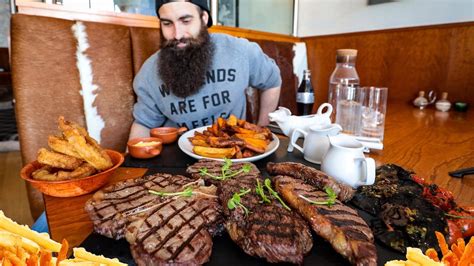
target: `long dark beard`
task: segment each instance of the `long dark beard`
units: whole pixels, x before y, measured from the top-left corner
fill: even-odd
[[[201,87],[205,84],[206,73],[212,62],[214,46],[210,40],[209,34],[203,22],[200,32],[196,38],[185,38],[178,40],[167,40],[162,36],[160,56],[158,62],[158,73],[165,85],[166,90],[170,91],[175,95],[182,98],[192,95],[198,92]],[[186,48],[178,48],[177,45],[182,42],[187,43]]]

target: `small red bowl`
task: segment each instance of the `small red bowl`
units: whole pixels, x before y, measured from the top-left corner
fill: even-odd
[[[152,128],[150,131],[150,136],[153,137],[160,138],[163,142],[163,144],[167,144],[175,142],[177,140],[178,136],[182,134],[187,131],[186,127],[177,128],[173,127],[159,127],[157,128]]]
[[[39,162],[35,161],[29,163],[22,168],[20,174],[21,178],[29,182],[34,187],[43,193],[47,195],[58,197],[72,197],[86,194],[94,191],[105,185],[109,180],[110,177],[113,173],[124,161],[124,157],[121,153],[111,150],[105,150],[110,157],[113,163],[112,167],[104,171],[91,176],[81,178],[57,181],[49,181],[32,179],[31,174],[42,166]]]
[[[151,158],[157,156],[161,153],[162,147],[162,142],[161,138],[149,137],[147,138],[135,138],[128,141],[127,144],[129,154],[134,158],[145,159]],[[142,146],[137,146],[135,145],[140,142],[156,142],[156,143],[152,145]]]

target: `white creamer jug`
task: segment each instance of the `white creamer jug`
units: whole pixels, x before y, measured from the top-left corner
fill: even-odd
[[[308,131],[301,129],[297,128],[294,130],[290,141],[291,145],[304,154],[304,159],[308,161],[313,163],[320,164],[324,156],[330,147],[329,138],[327,137],[337,135],[342,129],[341,125],[336,124],[332,124],[328,125],[314,125],[310,127]],[[301,135],[305,136],[304,137],[303,147],[300,147],[296,142]]]
[[[366,158],[363,153],[364,147],[361,143],[348,136],[342,135],[338,135],[329,137],[330,147],[322,161],[321,170],[334,178],[340,182],[347,184],[355,188],[362,185],[372,185],[375,180],[375,161],[371,158]]]
[[[331,124],[330,116],[334,108],[328,103],[323,103],[317,110],[316,114],[305,116],[299,116],[291,115],[291,111],[284,107],[277,107],[279,109],[269,114],[269,121],[276,122],[282,131],[286,136],[291,137],[293,132],[296,128],[302,129],[308,131],[310,126],[315,125],[327,125]],[[291,141],[288,146],[288,152],[293,152],[293,147]]]

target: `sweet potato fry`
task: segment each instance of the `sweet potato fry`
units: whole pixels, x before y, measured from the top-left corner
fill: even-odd
[[[234,127],[231,127],[234,132],[244,134],[253,134],[257,133],[257,132],[237,126],[232,126]]]
[[[437,262],[439,262],[439,258],[437,252],[434,248],[430,248],[428,249],[427,249],[425,253],[426,255],[427,256],[433,260]]]
[[[247,134],[240,133],[236,133],[235,136],[241,139],[248,138],[260,139],[264,140],[267,139],[265,135],[261,133]]]
[[[443,257],[447,255],[449,251],[449,248],[446,242],[445,238],[443,234],[437,231],[436,230],[435,234],[439,244],[439,246],[441,250]]]
[[[469,242],[468,243],[465,247],[463,254],[459,260],[459,266],[467,266],[473,263],[474,257],[474,237],[471,237]]]
[[[236,150],[234,147],[230,148],[217,148],[198,146],[194,146],[193,148],[193,152],[201,156],[213,158],[232,158],[236,152]]]
[[[222,117],[218,117],[217,122],[217,123],[219,130],[225,129],[226,125],[226,120],[223,118]]]
[[[227,120],[226,122],[229,127],[236,126],[238,121],[237,117],[235,115],[231,114]]]
[[[206,142],[207,141],[203,139],[189,138],[190,141],[193,146],[199,146],[210,147],[210,145]]]

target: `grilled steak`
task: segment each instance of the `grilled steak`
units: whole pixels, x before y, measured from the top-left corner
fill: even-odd
[[[284,208],[274,199],[269,203],[263,203],[261,198],[255,192],[257,176],[246,175],[235,179],[231,179],[224,181],[218,189],[219,198],[223,207],[224,214],[227,218],[225,226],[232,240],[238,244],[247,254],[263,258],[272,263],[281,262],[289,262],[298,264],[302,264],[304,255],[310,251],[312,247],[312,240],[310,230],[307,224],[301,216],[295,211],[289,211]],[[236,192],[238,193],[242,190],[250,189],[250,192],[240,197],[240,203],[246,207],[249,211],[247,215],[242,207],[238,207],[232,210],[228,209],[228,201]],[[268,198],[272,200],[272,197],[267,193]],[[260,178],[260,185],[264,181]]]
[[[323,172],[311,167],[305,165],[300,163],[287,162],[281,163],[275,163],[269,162],[267,165],[267,171],[272,175],[282,175],[291,176],[302,180],[306,183],[311,185],[320,190],[322,190],[326,187],[330,187],[337,195],[338,199],[342,201],[348,201],[355,195],[355,191],[352,187],[338,182]]]
[[[165,200],[155,208],[143,219],[138,219],[130,224],[127,228],[126,238],[131,245],[131,253],[138,265],[153,265],[157,264],[162,265],[168,264],[173,265],[179,264],[184,265],[200,265],[208,261],[212,250],[212,238],[207,228],[214,224],[218,219],[218,212],[219,206],[214,187],[213,191],[200,191],[215,197],[199,195],[194,195],[191,197],[185,197],[169,198]]]
[[[338,253],[345,257],[352,263],[356,265],[377,265],[377,256],[372,232],[363,219],[358,215],[356,211],[337,200],[335,204],[330,207],[326,205],[316,205],[312,204],[300,197],[300,195],[310,200],[322,202],[327,200],[327,194],[314,188],[313,186],[306,184],[301,180],[286,176],[275,176],[276,189],[291,206],[297,210],[308,221],[315,232],[329,242]]]
[[[220,218],[220,208],[214,186],[208,187],[202,186],[202,180],[194,180],[183,176],[164,174],[156,174],[137,179],[120,182],[97,192],[86,204],[86,210],[93,222],[95,231],[103,235],[117,239],[125,236],[131,247],[132,254],[136,262],[140,265],[196,264],[208,262],[212,248],[212,239],[210,233],[214,233]],[[161,192],[181,192],[191,185],[193,189],[192,196],[159,196],[151,194],[148,190],[153,190]]]
[[[92,198],[85,204],[85,209],[93,223],[95,232],[110,238],[119,239],[124,237],[124,231],[132,216],[136,215],[161,202],[162,198],[153,195],[148,192],[149,189],[160,191],[177,191],[183,186],[193,181],[193,179],[178,175],[174,176],[169,174],[156,174],[140,178],[127,180],[114,184],[96,192]]]
[[[222,169],[224,162],[212,160],[199,160],[198,162],[190,166],[186,170],[186,172],[196,179],[200,178],[204,179],[208,183],[215,184],[213,185],[219,186],[221,182],[211,177],[210,175],[217,176],[222,176]],[[230,167],[230,171],[235,173],[242,169],[243,165],[251,165],[251,170],[247,173],[241,173],[232,177],[238,180],[241,176],[248,175],[258,175],[260,172],[254,164],[250,163],[233,163]],[[206,169],[208,175],[201,174],[201,169]]]

